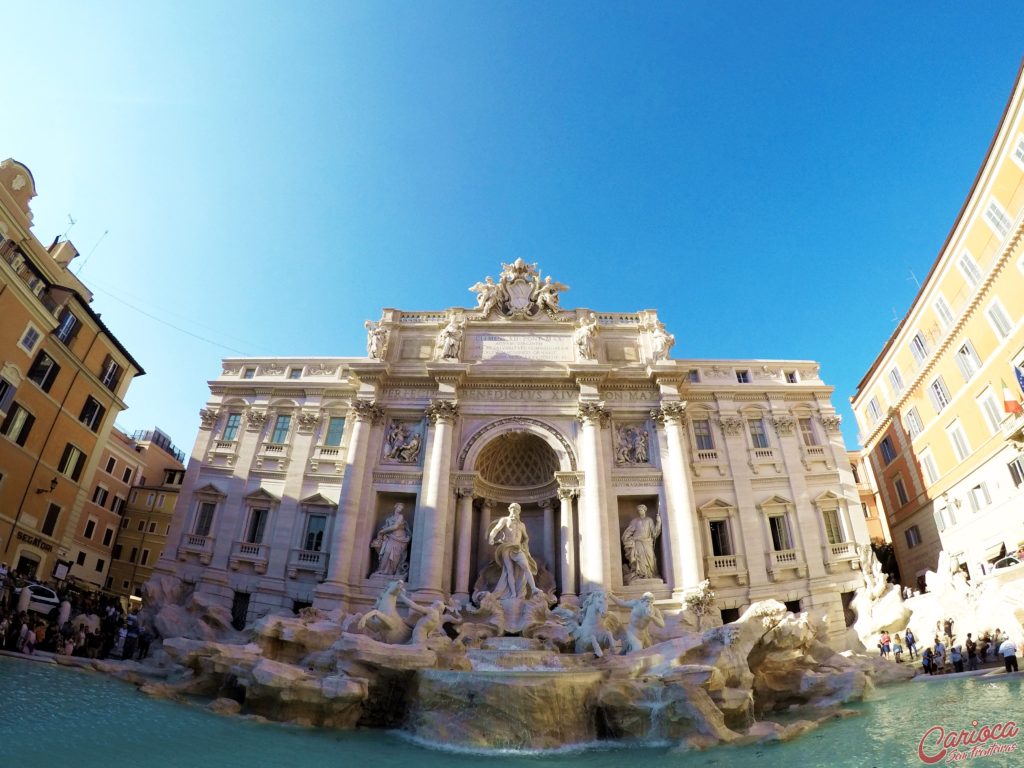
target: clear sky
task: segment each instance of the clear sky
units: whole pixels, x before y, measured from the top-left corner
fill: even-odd
[[[999,120],[1024,52],[1024,20],[1019,3],[803,3],[295,2],[55,3],[3,3],[5,108],[0,154],[23,161],[36,177],[35,233],[44,244],[66,231],[82,253],[74,268],[97,295],[93,306],[149,373],[132,384],[119,424],[131,430],[159,425],[188,453],[220,358],[235,355],[362,355],[365,349],[364,319],[378,317],[382,306],[429,310],[474,303],[467,287],[520,255],[571,287],[562,304],[616,312],[655,308],[677,338],[675,357],[816,359],[834,390],[849,448],[858,440],[847,400],[916,294],[969,189]]]

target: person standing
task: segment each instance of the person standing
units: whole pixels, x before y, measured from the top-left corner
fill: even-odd
[[[904,634],[904,638],[911,661],[915,658],[916,646],[916,637],[908,625]]]
[[[966,647],[968,661],[967,668],[969,671],[978,670],[978,656],[977,643],[972,638],[972,633],[967,633],[965,645]]]
[[[899,634],[896,634],[894,638],[893,647],[893,653],[897,664],[898,663],[902,663],[902,655],[903,651],[902,642]]]
[[[933,665],[939,673],[944,672],[946,649],[944,645],[936,635],[933,648]]]
[[[964,665],[960,646],[952,646],[950,653],[950,659],[954,667],[955,672],[964,672]]]
[[[1006,672],[1018,672],[1018,663],[1016,654],[1018,650],[1016,644],[1008,638],[1000,644],[998,652],[1003,656]]]

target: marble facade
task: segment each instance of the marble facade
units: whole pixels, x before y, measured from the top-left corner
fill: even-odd
[[[470,600],[494,554],[487,533],[513,501],[521,505],[539,587],[568,605],[597,588],[629,601],[651,591],[661,611],[682,610],[684,592],[710,579],[723,621],[734,618],[753,602],[770,598],[826,616],[834,639],[845,634],[844,603],[861,583],[857,545],[869,541],[831,395],[813,361],[668,359],[674,340],[653,310],[621,313],[563,308],[566,286],[543,277],[535,266],[518,260],[473,288],[477,307],[417,313],[385,308],[378,322],[367,322],[367,355],[340,358],[229,358],[213,381],[167,547],[156,571],[182,578],[235,612],[239,623],[282,608],[367,609],[392,577],[381,575],[379,533],[401,503],[409,538],[404,578],[414,599]],[[622,537],[642,504],[661,527],[654,541],[654,573],[631,579]]]

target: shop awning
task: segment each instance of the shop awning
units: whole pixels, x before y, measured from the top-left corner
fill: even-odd
[[[1005,544],[1004,542],[998,542],[998,543],[990,546],[986,549],[985,556],[985,561],[992,562],[1004,556],[1006,551]]]

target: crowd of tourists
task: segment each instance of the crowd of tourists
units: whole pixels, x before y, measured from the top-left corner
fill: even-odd
[[[880,656],[887,659],[892,656],[896,663],[903,663],[905,653],[909,662],[918,659],[925,673],[931,675],[978,670],[981,665],[1002,662],[1007,672],[1018,672],[1018,645],[998,627],[993,631],[986,630],[977,634],[968,632],[962,642],[954,630],[955,619],[949,618],[937,622],[933,642],[929,644],[921,644],[910,627],[894,635],[884,631],[880,634],[878,645]]]
[[[117,658],[124,659],[147,658],[150,645],[155,638],[153,633],[141,623],[135,612],[125,612],[118,597],[107,595],[83,594],[68,590],[58,594],[71,605],[68,617],[61,621],[61,608],[57,605],[47,614],[28,610],[18,611],[15,590],[18,585],[15,578],[4,570],[0,575],[0,650],[32,655],[37,652],[42,652],[95,659]]]

